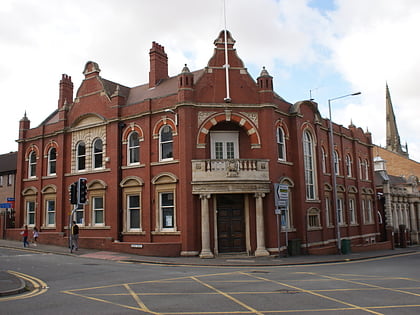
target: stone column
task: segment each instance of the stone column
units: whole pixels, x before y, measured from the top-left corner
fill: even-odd
[[[389,182],[385,182],[384,184],[383,191],[385,199],[385,205],[384,203],[385,211],[386,226],[387,228],[391,227],[394,227],[394,221],[392,205],[392,197],[390,191],[390,187]]]
[[[417,226],[415,209],[414,202],[410,200],[409,202],[410,214],[411,232],[411,240],[412,244],[418,244],[419,242]]]
[[[269,252],[266,250],[265,243],[264,217],[263,208],[263,203],[262,198],[266,197],[265,196],[265,193],[257,193],[253,196],[256,198],[256,230],[257,244],[257,248],[255,252],[255,257],[262,256],[269,256]]]
[[[201,232],[202,245],[201,252],[199,256],[201,258],[214,258],[214,256],[210,249],[210,234],[209,211],[209,204],[208,200],[211,196],[208,194],[202,194],[200,195],[201,203],[201,228],[202,234]]]

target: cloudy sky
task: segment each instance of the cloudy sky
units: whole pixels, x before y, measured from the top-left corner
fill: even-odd
[[[420,161],[420,134],[418,125],[420,121],[420,42],[418,38],[420,27],[420,1],[403,0],[226,0],[227,26],[236,41],[236,49],[253,77],[257,77],[264,65],[274,78],[276,92],[291,103],[312,97],[318,104],[322,116],[328,117],[328,99],[360,91],[361,95],[333,101],[332,120],[347,127],[352,120],[355,125],[371,132],[375,144],[385,146],[385,84],[389,85],[402,144],[408,143],[410,158]],[[0,137],[1,153],[17,150],[18,123],[26,111],[32,127],[39,125],[57,106],[59,81],[63,73],[70,75],[77,90],[83,78],[82,72],[86,61],[93,60],[100,65],[102,77],[130,87],[146,83],[148,79],[149,63],[148,53],[153,40],[164,46],[169,58],[169,75],[177,75],[186,62],[192,71],[205,67],[213,52],[213,41],[224,27],[223,0],[77,0],[67,1],[45,0],[3,0],[0,9],[0,90],[1,94]]]

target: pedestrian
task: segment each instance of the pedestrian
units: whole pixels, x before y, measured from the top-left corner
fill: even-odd
[[[35,228],[34,226],[33,231],[33,242],[34,246],[37,246],[37,241],[39,236],[39,232],[36,226]]]
[[[29,235],[28,227],[26,224],[24,227],[24,230],[20,233],[23,237],[23,243],[24,247],[29,247],[28,237]]]
[[[78,250],[78,244],[79,232],[79,228],[75,221],[73,221],[72,232],[72,242],[73,240],[72,248],[75,248],[75,250]]]

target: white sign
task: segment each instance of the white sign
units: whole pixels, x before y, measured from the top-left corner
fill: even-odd
[[[275,207],[278,208],[287,208],[289,201],[289,196],[288,189],[289,189],[288,185],[274,183],[275,203]]]

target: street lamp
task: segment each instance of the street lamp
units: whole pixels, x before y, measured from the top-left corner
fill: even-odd
[[[329,123],[330,141],[331,167],[333,198],[333,209],[332,209],[335,213],[335,222],[336,228],[337,246],[338,254],[341,254],[341,239],[339,221],[338,205],[337,190],[337,181],[335,167],[334,153],[333,130],[331,114],[331,101],[351,96],[361,95],[361,92],[357,92],[355,93],[349,94],[333,98],[328,100],[329,112]]]

